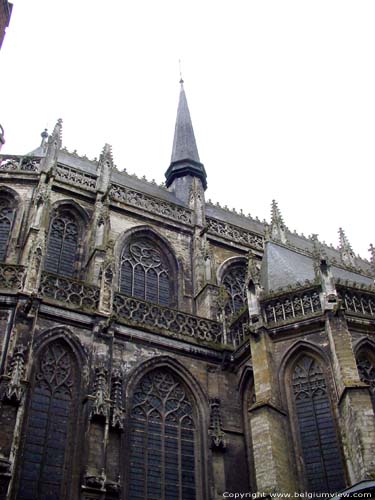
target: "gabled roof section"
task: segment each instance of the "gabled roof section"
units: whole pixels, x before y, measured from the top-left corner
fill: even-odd
[[[315,280],[314,262],[313,258],[302,254],[284,246],[278,244],[272,241],[268,241],[265,246],[264,256],[262,261],[260,283],[263,288],[265,293],[269,293],[277,289],[295,285],[298,283],[303,284],[306,280],[311,281]]]
[[[175,178],[190,175],[200,178],[205,189],[207,186],[206,173],[203,165],[200,161],[192,123],[185,92],[183,84],[183,80],[180,80],[181,87],[180,92],[172,151],[171,159],[171,163],[165,175],[167,188],[170,186]]]

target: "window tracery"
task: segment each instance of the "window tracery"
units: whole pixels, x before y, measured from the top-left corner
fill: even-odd
[[[22,500],[38,500],[42,499],[57,500],[66,498],[64,491],[64,477],[69,466],[69,445],[72,441],[72,424],[74,420],[77,381],[78,377],[73,355],[63,341],[57,341],[46,346],[38,359],[31,392],[24,439],[24,447],[20,467],[20,478],[17,499]]]
[[[140,239],[129,243],[124,250],[121,257],[120,286],[120,292],[124,294],[166,306],[171,306],[171,279],[169,266],[166,258],[157,246],[147,239]]]
[[[341,453],[337,438],[335,425],[328,393],[326,380],[321,365],[312,357],[305,355],[299,359],[294,368],[292,378],[292,385],[294,401],[297,417],[306,479],[308,490],[312,492],[329,492],[341,490],[345,485]]]
[[[236,313],[246,305],[246,289],[245,285],[246,271],[246,266],[243,264],[234,264],[227,270],[222,279],[222,283],[226,290],[229,296],[228,301],[225,307],[225,312],[227,316]]]
[[[142,377],[134,392],[130,417],[130,456],[129,479],[129,498],[143,500],[147,498],[155,500],[196,500],[196,427],[192,402],[183,386],[169,370],[157,369]]]
[[[68,276],[73,276],[75,269],[75,264],[77,259],[78,249],[79,224],[75,216],[69,211],[65,210],[56,214],[52,220],[49,233],[45,263],[45,271],[53,273]]]
[[[15,209],[13,203],[6,198],[1,200],[0,201],[0,262],[5,260],[6,254],[11,232],[12,227],[15,215]]]
[[[367,352],[363,351],[358,354],[357,360],[357,365],[359,374],[361,381],[369,385],[369,387],[371,394],[373,403],[375,404],[375,368],[374,363],[370,355]]]

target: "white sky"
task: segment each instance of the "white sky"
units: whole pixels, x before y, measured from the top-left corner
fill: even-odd
[[[112,144],[115,162],[120,169],[161,182],[169,165],[179,88],[178,59],[182,60],[183,77],[200,155],[208,174],[207,198],[269,220],[271,199],[277,198],[287,226],[305,234],[318,233],[321,239],[338,246],[338,226],[345,229],[355,251],[368,259],[369,242],[375,243],[374,203],[375,125],[375,0],[315,0],[231,0],[14,0],[13,14],[0,55],[1,122],[5,128],[7,142],[1,153],[25,153],[37,147],[44,126],[51,130],[58,117],[63,117],[63,145],[91,158],[99,155],[105,142]]]

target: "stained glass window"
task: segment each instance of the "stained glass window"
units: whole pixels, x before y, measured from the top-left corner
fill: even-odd
[[[52,220],[49,235],[45,263],[45,271],[70,276],[74,274],[78,248],[78,238],[79,230],[77,221],[73,214],[67,211],[64,211],[55,216]]]
[[[144,376],[136,388],[133,397],[130,418],[130,452],[129,489],[128,498],[132,500],[196,500],[196,428],[192,403],[184,387],[170,371],[157,369]]]
[[[341,490],[345,485],[341,453],[337,437],[334,419],[328,394],[326,380],[320,364],[313,358],[305,355],[298,362],[294,368],[292,380],[293,392],[297,416],[307,487],[310,492],[333,492]]]
[[[141,239],[130,243],[123,251],[121,259],[120,286],[120,292],[132,296],[148,301],[160,304],[166,306],[170,306],[171,302],[171,293],[170,272],[168,264],[164,255],[152,242],[145,239]]]
[[[19,487],[17,500],[61,500],[67,497],[63,494],[64,478],[69,465],[70,447],[72,440],[72,424],[74,420],[74,413],[75,389],[77,382],[77,375],[76,368],[72,354],[63,342],[58,341],[47,346],[39,356],[31,390],[20,473]]]
[[[245,284],[246,268],[244,264],[237,264],[231,266],[223,276],[222,283],[226,290],[229,296],[229,299],[225,309],[226,315],[234,314],[245,306],[246,302],[246,293]]]
[[[0,262],[5,260],[8,245],[15,213],[15,210],[10,201],[5,199],[0,201]]]

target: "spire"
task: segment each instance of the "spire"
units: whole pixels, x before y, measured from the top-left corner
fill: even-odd
[[[182,79],[181,78],[180,83],[181,84],[177,115],[175,127],[175,131],[171,159],[171,163],[165,175],[167,187],[171,186],[174,180],[181,177],[190,176],[199,177],[205,190],[207,186],[206,175],[204,167],[200,160],[194,134],[193,128]]]
[[[286,229],[281,212],[276,201],[272,199],[271,210],[271,239],[275,241],[279,241],[285,244],[287,240],[285,231]]]
[[[45,157],[42,165],[41,166],[41,170],[47,173],[51,171],[56,165],[59,152],[62,146],[62,119],[58,119],[56,124],[51,135],[48,139],[45,153]],[[38,148],[42,151],[44,151],[44,148]],[[41,136],[43,137],[44,132]]]
[[[349,241],[343,229],[339,227],[339,248],[342,260],[344,264],[355,267],[356,263],[356,258]]]

